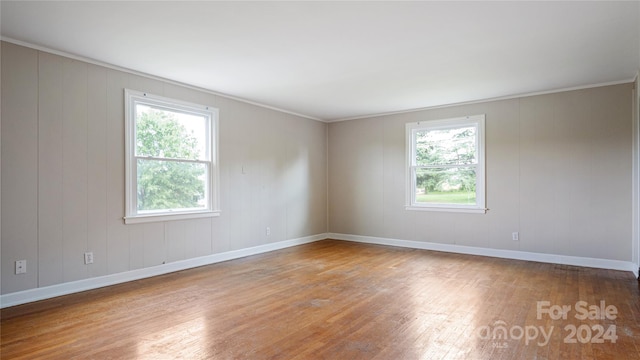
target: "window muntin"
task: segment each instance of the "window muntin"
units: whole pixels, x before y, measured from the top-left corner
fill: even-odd
[[[217,109],[211,107],[174,100],[127,89],[125,93],[127,136],[126,143],[126,223],[130,223],[214,216],[218,214],[217,143]]]
[[[406,125],[407,135],[407,208],[413,210],[428,210],[472,212],[485,212],[484,163],[484,114],[452,119],[411,123]]]

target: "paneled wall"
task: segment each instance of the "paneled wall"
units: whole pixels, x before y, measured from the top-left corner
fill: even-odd
[[[2,42],[1,232],[2,294],[139,269],[197,257],[330,232],[335,233],[616,260],[632,261],[632,84],[626,84],[325,124],[161,81]],[[124,225],[124,87],[220,108],[220,184],[222,216],[216,218]],[[405,123],[463,116],[486,113],[487,147],[487,214],[471,214],[405,211]],[[14,261],[26,258],[28,274],[14,275]],[[94,252],[94,265],[84,265],[83,252]],[[520,231],[520,241],[511,241],[513,231]],[[268,225],[272,235],[264,234]]]
[[[588,89],[436,109],[334,123],[329,124],[329,233],[355,235],[509,250],[626,261],[632,261],[632,201],[632,83]],[[477,214],[410,211],[405,210],[405,123],[449,118],[486,113],[486,174],[487,214]],[[520,232],[519,241],[512,241],[512,232]]]
[[[1,224],[2,294],[148,267],[191,258],[325,233],[327,229],[327,159],[326,124],[213,95],[170,83],[103,67],[3,42],[2,47],[2,219]],[[130,225],[124,225],[124,87],[191,102],[211,105],[220,109],[220,171],[221,217]],[[14,275],[14,261],[27,259],[27,274]],[[94,252],[94,264],[84,265],[83,253],[88,251]],[[267,237],[265,229],[271,227],[271,235]]]

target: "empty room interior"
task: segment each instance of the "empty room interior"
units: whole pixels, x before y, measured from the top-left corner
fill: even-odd
[[[409,2],[41,1],[0,1],[1,63],[0,358],[17,359],[640,359],[640,126],[638,80],[640,68],[640,1],[504,2]]]

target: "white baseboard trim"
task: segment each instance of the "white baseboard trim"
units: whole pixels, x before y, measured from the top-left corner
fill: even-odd
[[[327,233],[328,238],[332,239],[374,244],[429,250],[474,255],[539,262],[607,269],[626,271],[631,271],[638,279],[638,266],[631,262],[615,260],[581,257],[510,250],[474,247],[458,245],[415,241],[376,237],[344,234],[336,233]]]
[[[522,251],[494,249],[396,239],[334,233],[326,233],[294,239],[242,249],[174,262],[146,268],[59,284],[0,295],[0,308],[18,305],[127,282],[221,262],[282,249],[326,239],[332,239],[366,243],[465,254],[550,263],[626,271],[630,271],[638,278],[638,265],[632,262],[613,260],[527,252]]]
[[[103,287],[160,275],[178,271],[202,266],[282,249],[326,239],[328,234],[324,233],[306,237],[282,241],[274,243],[209,255],[201,257],[178,261],[161,265],[114,274],[80,280],[6,294],[0,296],[0,308],[8,307],[32,302]]]

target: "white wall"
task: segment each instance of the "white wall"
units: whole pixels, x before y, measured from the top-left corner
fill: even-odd
[[[166,82],[103,67],[3,42],[2,47],[2,165],[1,248],[2,294],[146,268],[166,263],[326,233],[326,177],[327,161],[326,124],[224,98]],[[124,225],[124,87],[187,101],[211,105],[220,108],[220,181],[222,216],[214,218],[129,225]],[[27,259],[27,275],[14,275],[14,261]],[[83,265],[83,255],[87,250],[94,253],[94,265]],[[271,227],[271,236],[264,234],[267,226]]]
[[[640,92],[638,88],[640,81],[638,74],[640,74],[640,69],[636,77],[633,98],[633,107],[632,111],[634,115],[632,128],[633,146],[632,182],[633,186],[632,191],[632,226],[633,262],[636,268],[640,268]],[[640,274],[640,269],[637,270]]]
[[[633,156],[634,158],[632,167],[633,171],[634,196],[633,197],[633,229],[634,261],[640,277],[640,89],[637,88],[640,84],[640,67],[636,73],[634,101],[633,107],[635,112],[635,116],[633,126],[633,134],[634,138],[633,142],[634,150]],[[636,24],[638,32],[638,60],[640,63],[640,23]],[[640,4],[636,4],[638,8],[639,20],[640,18]]]
[[[632,84],[619,85],[421,111],[334,123],[329,124],[329,232],[337,234],[520,251],[632,262],[631,190],[632,186],[631,161],[631,100]],[[405,123],[449,118],[486,113],[487,214],[474,214],[408,211],[404,209],[405,193]],[[520,231],[520,241],[512,241],[510,234],[515,231]]]

